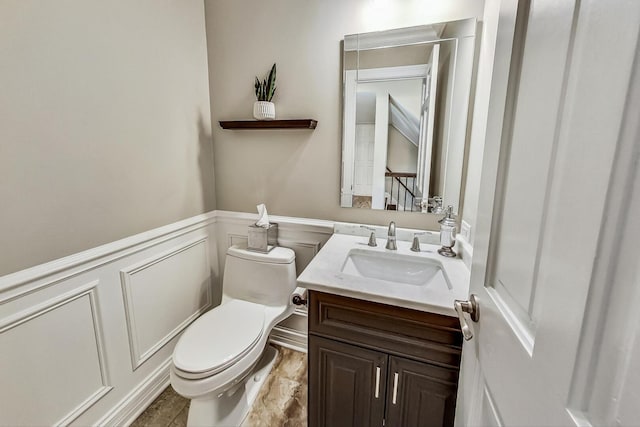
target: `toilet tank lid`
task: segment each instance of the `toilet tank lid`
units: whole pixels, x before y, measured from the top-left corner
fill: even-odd
[[[248,260],[268,263],[287,264],[294,262],[295,258],[295,253],[292,249],[281,247],[276,247],[267,253],[263,253],[247,250],[245,245],[232,245],[227,251],[227,255]]]

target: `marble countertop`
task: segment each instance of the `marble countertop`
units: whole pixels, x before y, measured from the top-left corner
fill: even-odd
[[[377,247],[368,247],[368,234],[364,233],[335,234],[331,237],[298,278],[298,286],[313,290],[391,305],[456,317],[453,305],[455,299],[468,300],[470,273],[461,258],[446,258],[437,253],[438,245],[427,243],[421,243],[421,252],[417,253],[410,251],[411,241],[397,240],[397,251],[385,250],[386,238],[377,238]],[[387,252],[419,258],[430,258],[440,264],[447,278],[449,286],[430,285],[420,286],[350,275],[342,272],[342,268],[351,249],[362,249],[375,252]],[[425,235],[421,241],[433,241],[433,236]]]

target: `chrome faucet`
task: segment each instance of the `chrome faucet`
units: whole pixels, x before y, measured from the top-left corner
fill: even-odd
[[[396,227],[395,222],[391,221],[389,225],[388,232],[388,237],[385,248],[389,250],[397,250],[396,241]]]

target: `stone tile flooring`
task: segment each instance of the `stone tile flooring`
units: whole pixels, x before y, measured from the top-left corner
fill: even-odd
[[[306,354],[276,346],[279,351],[278,357],[271,372],[267,378],[256,399],[249,414],[241,426],[246,427],[303,427],[307,425],[307,361]]]
[[[179,395],[169,385],[152,403],[131,425],[131,427],[185,427],[187,423],[187,417],[189,405],[189,400]]]
[[[307,405],[307,379],[306,354],[274,345],[278,349],[279,353],[274,366],[259,393],[249,414],[243,423],[241,427],[301,427],[306,426]],[[133,422],[132,427],[186,427],[189,400],[177,395],[170,386]]]

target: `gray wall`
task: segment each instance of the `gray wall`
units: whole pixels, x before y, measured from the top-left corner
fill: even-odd
[[[437,229],[436,217],[418,214],[339,208],[339,196],[342,122],[341,117],[341,56],[340,41],[349,34],[482,16],[483,2],[478,0],[373,2],[369,0],[271,0],[267,2],[205,0],[207,28],[216,183],[217,209],[254,212],[256,204],[265,202],[271,214],[382,224],[396,219],[398,226]],[[240,131],[222,130],[216,122],[220,120],[252,119],[254,76],[265,76],[274,61],[278,64],[277,91],[274,98],[277,118],[316,118],[319,123],[316,131]]]
[[[141,0],[131,1],[66,0],[62,1],[10,0],[0,2],[0,215],[0,276],[210,210],[215,209],[215,202],[203,0]]]
[[[408,139],[393,126],[389,126],[388,137],[387,160],[387,166],[394,172],[403,172],[416,173],[417,167],[418,148]]]

